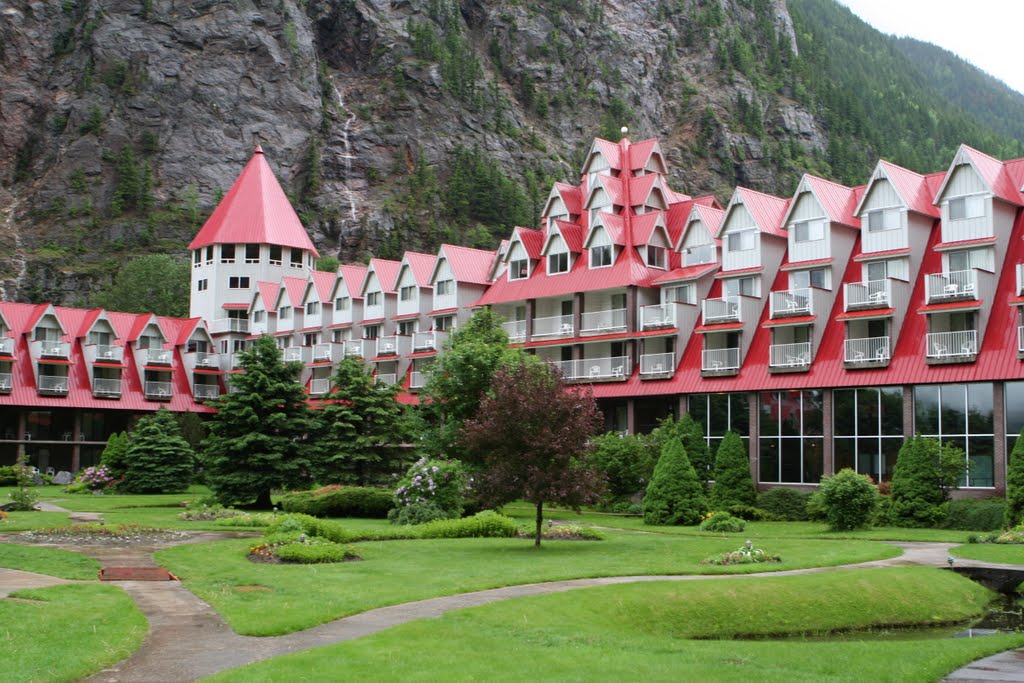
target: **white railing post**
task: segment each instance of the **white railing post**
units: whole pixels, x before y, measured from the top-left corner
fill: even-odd
[[[970,356],[977,353],[977,330],[961,330],[945,332],[927,333],[926,348],[927,356],[931,358],[945,358]]]
[[[739,368],[739,348],[724,348],[720,349],[706,349],[702,350],[702,371],[708,371],[731,370]]]
[[[845,352],[844,357],[845,361],[850,363],[873,362],[883,362],[890,359],[890,343],[889,336],[884,337],[862,338],[853,338],[845,340]]]
[[[802,343],[779,344],[774,344],[770,346],[770,354],[769,365],[772,367],[803,367],[809,365],[811,361],[811,346],[810,342],[800,342]]]

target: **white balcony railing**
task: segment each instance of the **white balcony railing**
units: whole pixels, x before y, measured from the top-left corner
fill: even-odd
[[[120,396],[122,392],[122,380],[119,378],[97,378],[93,378],[92,389],[94,396]]]
[[[611,309],[602,311],[584,312],[581,316],[581,332],[602,333],[609,333],[623,331],[627,329],[627,309],[623,308],[621,309]]]
[[[562,360],[556,361],[552,360],[548,360],[547,363],[550,367],[560,372],[563,377],[568,380],[574,378],[575,365],[573,360]]]
[[[0,373],[0,392],[6,393],[12,391],[12,377],[11,373]]]
[[[101,362],[120,363],[123,359],[123,347],[108,345],[95,345],[94,349],[96,362]]]
[[[677,309],[678,305],[675,303],[647,305],[640,308],[640,322],[641,330],[645,330],[667,328],[671,328],[677,326]]]
[[[740,364],[740,348],[722,348],[720,349],[704,349],[702,352],[702,370],[711,372],[738,369]]]
[[[926,274],[926,290],[928,303],[949,299],[972,298],[977,299],[978,292],[977,272],[972,269],[942,273]]]
[[[1024,354],[1024,326],[1018,326],[1018,351]]]
[[[231,333],[243,333],[247,334],[249,331],[249,320],[236,318],[221,318],[211,322],[209,328],[212,334]]]
[[[675,353],[655,353],[653,354],[642,354],[640,357],[640,375],[656,375],[673,374],[675,369]]]
[[[865,308],[886,308],[892,306],[891,280],[887,279],[844,284],[846,310]]]
[[[284,362],[303,362],[303,347],[294,346],[284,348],[282,353]]]
[[[215,384],[209,384],[197,383],[193,385],[193,395],[196,400],[211,400],[219,398],[219,387]]]
[[[890,360],[890,340],[888,336],[881,337],[861,338],[853,338],[845,340],[845,361],[849,363],[865,363],[884,362]]]
[[[191,354],[193,357],[196,368],[204,368],[215,369],[219,368],[220,359],[218,354],[207,352],[195,352]]]
[[[508,335],[510,340],[514,342],[521,341],[525,338],[527,326],[527,322],[524,320],[515,320],[502,323],[502,327]]]
[[[0,337],[0,355],[7,356],[13,355],[14,343],[15,339],[8,337]]]
[[[146,398],[170,399],[172,395],[172,384],[169,382],[147,381],[144,387]]]
[[[628,357],[624,356],[614,357],[591,358],[563,361],[549,361],[549,364],[561,371],[566,380],[626,379],[632,372]]]
[[[367,340],[360,339],[356,340],[348,340],[344,342],[343,349],[344,357],[349,358],[366,358],[365,347],[365,342],[373,343],[373,340]]]
[[[573,315],[560,315],[534,319],[532,338],[555,336],[574,336]]]
[[[772,291],[770,301],[770,313],[772,317],[791,315],[812,315],[812,306],[811,291],[808,287],[790,290]]]
[[[705,299],[703,302],[703,320],[704,324],[715,324],[731,322],[741,322],[740,307],[738,298],[734,297],[719,298]]]
[[[417,389],[424,387],[427,379],[427,373],[419,371],[414,371],[410,373],[410,388]]]
[[[927,357],[932,358],[948,358],[972,356],[977,353],[977,330],[963,330],[959,331],[927,333]]]
[[[770,354],[769,363],[771,367],[804,367],[810,364],[811,360],[811,342],[800,342],[802,343],[778,344],[774,344],[770,346]]]
[[[312,353],[312,362],[331,362],[334,360],[333,345],[330,343],[322,343],[314,345]]]
[[[420,352],[434,350],[439,350],[447,334],[441,331],[432,331],[428,332],[414,332],[412,338],[412,345],[413,351]]]
[[[318,378],[311,380],[309,393],[313,396],[322,396],[328,394],[331,388],[331,378]]]
[[[44,340],[33,342],[33,345],[37,345],[38,351],[38,356],[42,358],[49,358],[68,359],[70,356],[71,345],[67,342],[57,341],[48,341]]]
[[[392,335],[377,338],[376,349],[376,355],[379,356],[399,355],[399,344],[397,336]]]
[[[39,375],[38,391],[42,394],[47,394],[62,395],[68,393],[68,387],[69,377],[61,376]]]
[[[145,349],[145,362],[149,365],[171,365],[172,363],[173,354],[172,350],[152,348],[150,349]]]
[[[397,373],[384,373],[375,375],[375,382],[378,384],[395,384],[397,381]]]

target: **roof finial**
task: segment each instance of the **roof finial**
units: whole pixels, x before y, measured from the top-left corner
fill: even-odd
[[[622,126],[620,130],[621,133],[624,137],[627,133],[628,135],[629,130],[627,126]]]
[[[262,146],[259,144],[257,144],[254,149],[254,154],[263,154]]]

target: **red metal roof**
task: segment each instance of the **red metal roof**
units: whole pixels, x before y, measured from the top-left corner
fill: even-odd
[[[886,251],[859,253],[853,256],[852,260],[856,262],[861,262],[900,256],[908,256],[911,252],[910,248],[901,248]]]
[[[758,266],[756,267],[752,267],[718,272],[715,276],[716,279],[722,279],[740,276],[744,275],[760,273],[764,271],[764,266]]]
[[[277,283],[263,282],[261,281],[257,283],[257,291],[258,295],[262,301],[265,310],[270,311],[275,310],[275,306],[280,285]]]
[[[583,248],[583,228],[578,224],[556,219],[556,229],[548,232],[540,254],[544,255],[548,253],[550,244],[552,240],[556,235],[560,235],[564,241],[568,250],[573,253],[581,253]]]
[[[977,300],[965,300],[967,301],[950,302],[926,305],[922,306],[917,309],[917,313],[922,314],[951,311],[964,310],[975,310],[981,308],[984,302]]]
[[[302,307],[303,303],[303,297],[307,281],[305,278],[286,276],[282,278],[282,287],[278,292],[278,301],[271,305],[276,309],[278,306],[278,302],[287,300],[288,304],[294,308]]]
[[[402,262],[375,258],[371,258],[369,267],[361,287],[360,292],[365,293],[371,271],[375,274],[380,285],[382,291],[386,293],[395,293],[395,288],[398,274]]]
[[[719,264],[711,263],[674,269],[674,270],[662,276],[652,280],[652,284],[659,285],[666,283],[694,280],[699,278],[718,269]]]
[[[438,263],[442,258],[446,259],[456,282],[482,285],[486,285],[490,283],[489,275],[496,253],[495,251],[488,251],[446,244],[442,244],[439,251]],[[435,265],[435,274],[432,274],[432,280],[436,275],[436,263]]]
[[[950,250],[970,247],[974,246],[993,245],[997,242],[996,237],[989,237],[951,242],[945,242],[937,244],[934,248],[940,251]]]
[[[780,237],[785,239],[789,236],[783,226],[783,218],[787,211],[791,200],[777,197],[741,187],[736,187],[736,194],[747,208],[754,220],[756,226],[760,232]]]
[[[891,308],[886,308],[882,309],[871,309],[855,311],[851,311],[839,314],[835,316],[834,320],[842,322],[843,321],[862,319],[874,319],[894,316],[895,311]]]
[[[950,167],[949,172],[953,170],[961,152],[965,155],[995,196],[1018,206],[1022,204],[1019,182],[1015,183],[1005,167],[1003,162],[985,154],[967,145],[961,145],[957,155]],[[934,196],[933,203],[939,203],[945,187],[945,181],[939,190]]]
[[[854,216],[858,201],[864,190],[863,186],[852,188],[809,174],[805,174],[801,181],[800,187],[805,186],[814,196],[826,214],[830,222],[843,225],[860,228],[860,220]],[[783,223],[787,221],[795,203],[791,203]],[[798,186],[797,197],[801,191]]]
[[[338,274],[334,272],[314,271],[311,274],[308,286],[315,290],[317,294],[317,299],[321,302],[331,302],[331,294]]]
[[[353,265],[339,265],[337,280],[332,291],[332,295],[338,297],[338,288],[343,285],[345,286],[348,296],[353,299],[362,299],[361,292],[368,268],[365,266],[357,264]]]
[[[932,202],[934,194],[930,187],[927,177],[884,160],[879,160],[878,166],[884,175],[890,182],[909,210],[938,218],[940,211]],[[868,195],[866,191],[861,200]],[[945,176],[941,172],[938,176]]]
[[[249,308],[249,304],[241,303],[222,303],[222,309],[229,310],[246,310]]]
[[[811,315],[809,316],[798,316],[770,319],[761,324],[763,328],[805,325],[813,324],[817,316]]]
[[[261,148],[257,147],[254,154],[232,186],[188,247],[191,251],[211,244],[234,243],[258,243],[297,248],[311,251],[315,257],[319,255],[292,206],[265,159]]]
[[[408,266],[412,272],[417,286],[422,287],[431,287],[431,276],[435,265],[436,259],[436,255],[425,254],[407,251],[404,255],[401,263]],[[397,273],[395,284],[397,287]]]

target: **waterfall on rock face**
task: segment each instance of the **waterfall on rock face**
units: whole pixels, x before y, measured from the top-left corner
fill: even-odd
[[[356,114],[346,106],[342,93],[332,81],[336,102],[339,112],[346,116],[341,132],[343,152],[341,157],[344,161],[345,175],[343,179],[344,191],[349,204],[350,216],[353,221],[357,220],[356,196],[349,186],[350,182],[353,156],[350,135],[353,129],[353,124],[357,118]]]

